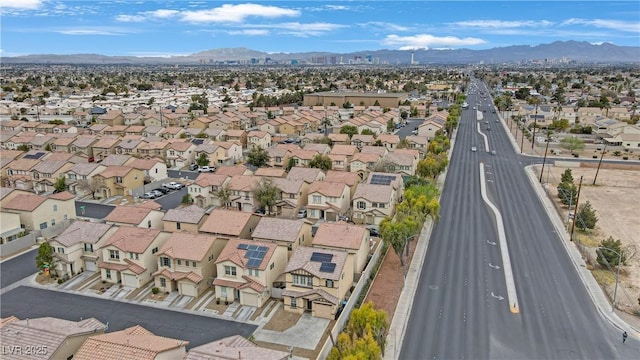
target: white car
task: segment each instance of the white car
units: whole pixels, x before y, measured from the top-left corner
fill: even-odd
[[[177,182],[170,182],[168,183],[163,184],[163,187],[170,189],[178,190],[183,188],[184,186],[185,185]]]
[[[472,152],[476,152],[477,150],[478,149],[474,146],[472,146],[471,149]]]
[[[415,129],[411,131],[412,134],[417,135],[418,134],[418,130],[416,129]]]
[[[198,168],[198,172],[213,172],[217,169],[214,167],[207,166],[203,166]]]

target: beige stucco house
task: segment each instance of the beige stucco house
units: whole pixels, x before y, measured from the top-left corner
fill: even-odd
[[[370,245],[369,240],[369,231],[363,226],[340,221],[335,223],[321,223],[312,241],[312,247],[319,248],[330,249],[347,252],[353,261],[353,270],[356,274],[361,273],[365,266],[368,258]]]
[[[262,217],[255,229],[252,235],[253,239],[257,241],[268,242],[274,243],[278,245],[283,246],[287,249],[287,258],[289,258],[293,251],[299,246],[310,246],[312,238],[311,233],[311,224],[303,219],[288,219],[268,217]]]
[[[173,232],[185,232],[195,234],[197,234],[200,227],[206,218],[206,212],[200,207],[195,205],[186,206],[186,207],[170,209],[165,213],[162,219],[164,231]]]
[[[308,191],[308,200],[307,204],[308,218],[315,219],[323,219],[329,221],[333,221],[337,220],[339,216],[344,215],[349,209],[351,201],[350,196],[350,189],[345,183],[339,183],[323,181],[317,181],[312,183]]]
[[[9,201],[3,204],[3,211],[20,215],[20,223],[27,230],[40,230],[76,218],[75,197],[70,193],[65,191],[60,193],[44,196],[32,194],[18,194]]]

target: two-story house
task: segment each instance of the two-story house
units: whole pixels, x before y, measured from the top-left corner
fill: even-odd
[[[372,224],[379,225],[382,220],[388,216],[392,216],[394,212],[396,203],[396,195],[393,186],[381,184],[380,181],[375,184],[358,184],[353,197],[352,216],[354,222],[358,224]],[[378,175],[375,179],[383,178],[386,175]]]
[[[289,352],[270,349],[258,346],[249,340],[239,335],[233,335],[192,348],[191,348],[184,360],[223,359],[250,359],[273,360],[289,360],[291,357]]]
[[[126,163],[126,165],[135,169],[142,171],[145,178],[151,181],[160,181],[168,178],[168,175],[166,163],[162,160],[157,158],[141,159],[135,158],[131,158],[131,160]]]
[[[97,163],[87,163],[81,162],[72,165],[65,175],[65,182],[69,191],[75,194],[80,193],[86,195],[89,193],[88,189],[83,188],[83,183],[89,183],[95,175],[103,171],[107,167]]]
[[[255,241],[270,242],[283,246],[287,249],[287,258],[289,258],[293,251],[299,246],[310,246],[312,237],[311,234],[311,224],[302,219],[289,219],[266,217],[262,217],[255,229],[252,236]]]
[[[55,270],[56,274],[61,277],[71,277],[78,273],[85,271],[96,271],[100,253],[97,251],[104,243],[118,228],[110,224],[106,224],[81,221],[75,221],[62,233],[49,240],[49,243],[54,250],[57,262]]]
[[[154,284],[160,291],[167,292],[178,291],[179,295],[198,297],[206,291],[210,283],[216,275],[216,267],[214,263],[227,243],[227,240],[218,240],[215,236],[203,234],[173,233],[160,248],[155,255],[158,262],[158,269],[154,274]]]
[[[167,211],[162,219],[164,231],[173,232],[186,232],[194,234],[197,234],[204,221],[206,218],[206,212],[200,207],[195,205],[192,205],[181,208],[170,209]]]
[[[362,272],[366,264],[368,258],[370,245],[369,240],[369,231],[365,227],[340,221],[335,223],[321,223],[318,228],[312,241],[312,247],[347,252],[352,259],[354,273],[358,274]]]
[[[312,316],[334,320],[341,303],[346,297],[349,290],[353,284],[353,258],[349,256],[347,252],[328,249],[318,249],[311,247],[300,246],[293,253],[285,270],[286,289],[283,293],[284,309],[291,312],[298,313],[310,312]]]
[[[44,196],[29,194],[19,194],[15,196],[7,202],[3,203],[3,211],[20,215],[20,222],[24,229],[29,230],[41,230],[56,225],[76,218],[75,198],[73,194],[66,191],[60,193]]]
[[[230,207],[234,208],[240,211],[249,212],[255,211],[258,207],[253,191],[256,189],[262,178],[257,176],[240,175],[232,176],[226,188],[230,191],[231,195],[229,199]]]
[[[211,173],[200,173],[194,182],[188,186],[188,192],[196,205],[202,208],[205,208],[213,205],[219,207],[223,207],[229,205],[229,203],[223,204],[218,195],[222,191],[228,191],[228,184],[231,179],[231,176]]]
[[[32,177],[33,175],[34,186],[33,188],[36,193],[47,192],[53,192],[55,183],[58,179],[64,177],[66,172],[74,165],[70,162],[64,161],[57,161],[45,160],[47,161],[42,161],[31,169]]]
[[[257,214],[220,208],[215,208],[210,214],[202,225],[199,230],[202,233],[206,233],[214,235],[219,238],[225,239],[236,238],[250,239],[252,234],[256,227],[261,217]]]
[[[300,209],[306,208],[308,196],[309,183],[302,180],[292,180],[284,178],[273,178],[272,180],[273,184],[278,190],[277,200],[274,211],[278,215],[289,218],[295,217]]]
[[[21,190],[31,190],[34,184],[31,170],[40,163],[39,158],[31,158],[31,156],[25,154],[26,158],[25,157],[13,160],[5,166],[6,175],[5,182],[5,186],[15,188]]]
[[[271,134],[267,132],[259,131],[250,131],[247,135],[248,147],[254,146],[263,149],[265,149],[271,146]]]
[[[348,212],[350,205],[350,189],[346,184],[323,181],[317,181],[312,183],[308,191],[308,201],[307,203],[308,217],[312,219],[323,219],[329,221],[335,221],[341,216]]]
[[[97,264],[103,281],[114,284],[121,283],[126,287],[137,288],[152,280],[152,274],[158,270],[158,263],[155,255],[171,234],[158,230],[124,226],[118,228],[105,242],[100,248],[102,261]]]
[[[217,276],[213,282],[217,299],[227,302],[237,301],[242,305],[262,307],[271,296],[272,285],[283,272],[287,263],[287,248],[276,244],[251,240],[230,239],[216,260]]]
[[[115,154],[115,150],[116,146],[120,141],[119,137],[111,136],[102,136],[100,139],[92,144],[92,149],[93,157],[97,160],[102,160],[111,154]]]
[[[164,214],[162,211],[143,206],[134,206],[118,205],[104,218],[105,223],[121,226],[129,226],[162,230],[164,226],[162,221]]]
[[[144,185],[144,175],[142,171],[128,166],[109,166],[98,174],[93,177],[104,186],[99,190],[103,198],[108,198],[114,196],[120,196],[131,195],[133,189],[141,187]]]
[[[173,142],[168,145],[166,152],[166,161],[170,167],[175,167],[182,168],[187,166],[195,161],[195,150],[197,146],[193,143],[189,142]]]

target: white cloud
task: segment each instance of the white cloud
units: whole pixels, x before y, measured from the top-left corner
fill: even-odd
[[[572,18],[562,22],[562,25],[584,25],[591,26],[599,28],[603,28],[627,32],[640,33],[640,22],[630,22],[618,20],[594,19],[586,19]]]
[[[126,22],[140,22],[147,21],[153,19],[168,19],[177,15],[180,12],[176,10],[162,9],[158,9],[158,10],[143,12],[133,15],[122,14],[115,17],[115,21]]]
[[[146,18],[142,15],[132,15],[120,14],[122,15],[117,15],[115,18],[116,21],[125,22],[141,22],[145,20]]]
[[[43,2],[42,0],[2,0],[1,8],[21,9],[30,10],[38,9]]]
[[[531,20],[517,21],[491,20],[471,20],[467,21],[464,21],[449,23],[451,26],[472,28],[493,29],[516,28],[529,28],[548,27],[553,25],[555,23],[548,21],[544,20],[536,21]]]
[[[272,6],[267,6],[247,3],[235,5],[225,4],[219,7],[206,10],[190,11],[185,11],[180,14],[183,21],[198,23],[206,23],[210,22],[217,23],[242,22],[248,17],[278,18],[279,17],[296,17],[300,15],[300,11]]]
[[[361,27],[367,28],[371,28],[376,30],[399,31],[409,31],[410,29],[411,28],[405,26],[394,24],[395,23],[381,22],[374,21],[372,22],[360,23],[356,24]]]
[[[449,36],[439,37],[427,34],[417,34],[419,35],[407,36],[389,35],[382,40],[383,44],[396,47],[401,50],[408,50],[421,48],[442,47],[457,47],[483,44],[487,42],[482,39],[469,37],[465,38],[460,38]]]
[[[231,35],[240,35],[257,36],[261,36],[268,35],[270,31],[263,29],[246,29],[244,30],[240,30],[228,31],[227,33]]]
[[[325,8],[329,10],[348,10],[349,8],[349,7],[342,5],[325,5]]]
[[[116,36],[124,35],[131,32],[127,30],[123,29],[107,27],[88,27],[86,28],[73,28],[52,30],[55,32],[66,35],[79,35],[83,36],[90,35]]]
[[[271,29],[276,31],[280,34],[287,35],[291,35],[299,37],[318,36],[322,35],[326,33],[347,26],[343,25],[330,23],[309,23],[289,22],[287,23],[265,24],[263,25],[253,24],[249,27],[256,29]]]
[[[155,18],[159,18],[161,19],[166,18],[170,18],[179,13],[179,11],[175,10],[163,9],[159,9],[157,10],[144,13]]]

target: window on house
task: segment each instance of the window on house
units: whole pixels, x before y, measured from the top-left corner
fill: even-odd
[[[312,200],[313,203],[316,204],[320,204],[321,202],[321,196],[317,195],[313,195]]]
[[[357,204],[357,208],[360,209],[366,209],[366,202],[362,201],[358,201]]]
[[[115,180],[116,183],[121,184],[122,182],[122,177],[117,176]]]
[[[181,230],[181,223],[179,222],[176,223],[176,228],[177,230]]]
[[[325,284],[327,288],[333,288],[334,286],[334,281],[332,280],[326,280],[326,284]]]
[[[294,286],[308,287],[312,287],[313,285],[313,280],[311,276],[298,275],[294,274],[293,277],[292,281]]]
[[[58,208],[57,204],[54,204],[53,207],[53,211],[56,212],[57,212]]]
[[[198,264],[194,261],[192,261],[192,267],[196,267],[197,265]]]
[[[160,283],[161,287],[164,287],[162,288],[166,287],[167,283],[166,285],[166,279],[162,277],[160,279]]]
[[[180,259],[175,260],[177,261],[177,265],[182,265],[182,264]],[[188,267],[188,263],[187,261],[187,265]]]
[[[232,266],[224,266],[225,275],[230,276],[236,276],[236,267]]]
[[[87,252],[93,252],[93,244],[89,243],[84,243],[84,251]]]
[[[111,279],[111,271],[110,269],[106,269],[105,272],[105,276],[107,279]]]
[[[152,249],[152,254],[154,254],[158,252],[158,247],[156,247]]]
[[[119,260],[120,259],[119,252],[118,250],[109,250],[109,253],[110,259],[117,260]]]
[[[51,225],[54,226],[55,224],[55,219],[51,219]]]
[[[39,226],[40,229],[44,229],[48,227],[48,223],[46,222],[42,223]]]
[[[291,300],[291,308],[293,309],[297,308],[297,301],[296,299],[292,297]]]
[[[171,259],[167,257],[160,257],[160,265],[162,266],[171,267]]]
[[[273,270],[274,268],[274,263],[271,263],[270,266],[270,270]]]
[[[148,220],[148,224],[147,222],[148,225],[148,228],[151,228],[151,220]]]
[[[64,254],[64,248],[62,247],[58,247],[57,250],[58,253]]]

